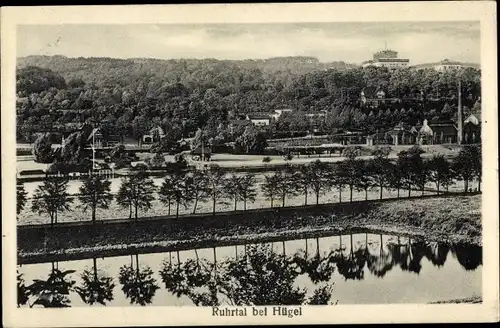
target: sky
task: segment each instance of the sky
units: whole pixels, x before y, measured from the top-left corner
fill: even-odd
[[[63,55],[69,57],[157,58],[162,59],[196,58],[237,59],[260,59],[284,56],[313,56],[323,62],[340,61],[359,63],[371,59],[374,52],[387,48],[398,51],[400,58],[409,58],[411,64],[418,64],[436,62],[446,58],[463,62],[480,63],[480,22],[434,22],[370,23],[306,23],[248,24],[160,24],[96,25],[19,25],[17,32],[17,57],[32,55]]]

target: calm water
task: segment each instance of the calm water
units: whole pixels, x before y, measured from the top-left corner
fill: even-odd
[[[300,304],[332,304],[425,303],[481,295],[482,249],[478,247],[429,243],[396,236],[369,234],[355,234],[303,240],[296,240],[255,245],[244,245],[164,253],[146,254],[19,266],[18,270],[26,286],[35,282],[33,289],[35,294],[29,297],[28,304],[32,304],[38,299],[41,306],[86,306],[92,302],[98,307],[102,301],[108,306],[152,305],[169,306],[231,304],[239,305]],[[60,273],[70,270],[62,278]]]

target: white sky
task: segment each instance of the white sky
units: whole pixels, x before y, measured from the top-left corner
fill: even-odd
[[[386,43],[389,48],[398,51],[400,57],[409,58],[412,64],[416,64],[440,61],[445,58],[466,62],[480,63],[480,22],[407,22],[403,23],[305,23],[291,24],[287,23],[271,24],[196,24],[156,25],[152,24],[104,25],[18,25],[17,42],[17,56],[38,55],[64,55],[70,57],[100,57],[131,58],[144,57],[164,59],[181,58],[251,59],[299,55],[316,57],[321,61],[342,61],[358,63],[370,59],[373,53],[384,48]]]

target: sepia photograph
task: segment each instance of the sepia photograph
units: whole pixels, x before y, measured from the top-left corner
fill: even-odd
[[[10,306],[25,315],[42,314],[50,308],[72,308],[92,316],[114,307],[123,311],[186,311],[208,322],[237,322],[237,317],[278,320],[290,324],[304,322],[311,311],[332,311],[347,306],[398,306],[410,305],[445,306],[452,316],[453,306],[465,306],[473,313],[487,305],[490,320],[498,320],[498,281],[489,287],[492,272],[498,276],[498,257],[486,271],[485,243],[498,251],[498,200],[498,165],[495,156],[497,121],[496,78],[485,87],[485,75],[496,74],[496,57],[485,62],[485,42],[496,48],[496,40],[484,40],[484,24],[479,16],[473,19],[428,19],[315,21],[311,20],[231,21],[172,21],[105,22],[99,14],[95,21],[27,22],[17,19],[8,51],[9,80],[5,79],[5,46],[2,42],[2,181],[8,174],[12,183],[2,185],[3,200],[11,209],[2,221],[11,245],[12,272]],[[187,15],[193,6],[160,6],[165,10],[181,7]],[[349,4],[352,16],[365,4]],[[11,123],[7,133],[3,122],[7,110]],[[484,205],[493,197],[493,205],[486,215]],[[205,6],[215,13],[231,9]],[[487,214],[491,230],[484,229]]]

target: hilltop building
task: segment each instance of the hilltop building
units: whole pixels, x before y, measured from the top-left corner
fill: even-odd
[[[398,52],[394,51],[395,50],[386,49],[373,54],[373,60],[366,61],[361,65],[364,67],[368,67],[372,66],[377,67],[386,67],[390,69],[394,69],[408,67],[410,60],[403,58],[398,58]]]
[[[437,63],[432,67],[437,71],[445,71],[460,70],[460,69],[464,68],[463,64],[459,62],[455,61],[452,61],[448,59],[444,59],[443,61]]]

